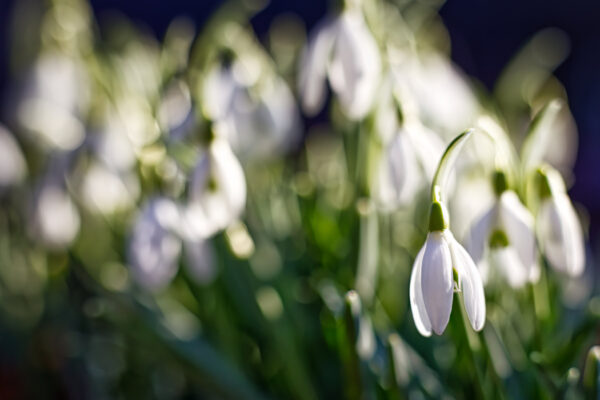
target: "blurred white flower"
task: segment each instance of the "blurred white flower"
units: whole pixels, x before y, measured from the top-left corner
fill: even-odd
[[[386,209],[393,209],[414,199],[417,190],[420,185],[420,177],[419,166],[406,134],[401,130],[391,142],[384,151],[380,159],[377,177],[375,184],[375,193],[378,203]]]
[[[185,214],[186,223],[189,228],[188,236],[192,238],[206,238],[225,228],[238,218],[244,210],[246,201],[246,182],[242,168],[226,140],[217,137],[211,143],[206,153],[202,155],[196,166],[191,178],[189,204],[186,209]]]
[[[89,102],[88,78],[84,70],[76,60],[56,52],[48,52],[41,55],[34,64],[31,74],[26,81],[22,97],[17,109],[17,117],[20,124],[42,145],[50,149],[65,150],[72,150],[76,148],[83,142],[85,135],[85,129],[82,121]]]
[[[178,130],[186,121],[190,117],[192,109],[192,101],[190,92],[186,83],[179,79],[175,79],[167,86],[162,95],[158,109],[158,120],[162,128],[167,132],[172,132]]]
[[[559,173],[550,167],[544,167],[542,178],[542,200],[537,215],[537,230],[538,238],[541,248],[549,263],[556,270],[573,277],[582,275],[585,265],[585,247],[582,227],[572,203],[566,192],[564,183]]]
[[[432,331],[440,336],[448,325],[455,290],[462,292],[462,297],[469,320],[473,328],[478,331],[482,329],[485,322],[486,309],[483,285],[480,274],[471,257],[463,247],[457,242],[447,226],[443,206],[439,203],[433,203],[430,221],[430,230],[425,243],[416,257],[411,274],[409,293],[412,313],[418,331],[424,336],[430,336]],[[454,279],[455,273],[458,278],[458,283]]]
[[[431,183],[437,163],[441,157],[444,149],[441,139],[432,132],[416,122],[406,124],[400,129],[386,146],[380,159],[375,186],[375,196],[379,204],[385,209],[392,209],[409,202],[413,201],[419,190]]]
[[[323,21],[311,36],[302,57],[298,84],[303,110],[310,115],[314,115],[322,109],[325,101],[325,81],[327,77],[333,91],[339,99],[343,111],[349,119],[357,120],[363,118],[372,107],[379,84],[381,71],[381,61],[378,46],[361,13],[356,8],[348,8],[333,19]]]
[[[178,262],[181,251],[181,240],[172,230],[180,223],[177,205],[170,199],[160,197],[150,200],[142,209],[136,220],[129,240],[127,256],[134,277],[138,283],[146,289],[157,290],[168,284],[177,272]]]
[[[0,126],[0,187],[4,187],[16,184],[23,180],[27,172],[27,166],[19,145],[10,132],[1,125]]]
[[[466,78],[446,57],[436,53],[426,53],[416,55],[406,60],[401,64],[393,66],[394,76],[397,81],[406,86],[416,103],[416,110],[421,121],[427,126],[435,130],[445,137],[449,138],[470,127],[478,116],[480,109],[478,101]]]
[[[250,80],[251,86],[235,70],[243,70],[243,54],[233,60],[233,65],[216,65],[209,71],[203,85],[204,111],[206,115],[215,125],[218,132],[227,138],[236,154],[245,159],[257,158],[262,159],[279,155],[296,145],[300,135],[300,116],[292,93],[285,81],[267,68],[262,68],[263,74],[259,81]]]
[[[82,197],[86,206],[93,211],[105,215],[110,215],[120,211],[126,210],[132,207],[140,194],[139,182],[136,175],[132,173],[118,173],[104,165],[102,162],[95,161],[87,168],[82,184]]]
[[[35,201],[33,215],[33,228],[36,236],[46,245],[52,248],[62,249],[70,245],[77,235],[80,227],[80,217],[77,209],[71,198],[62,185],[47,179],[42,185],[37,194]]]
[[[130,170],[134,165],[136,161],[136,155],[131,141],[128,137],[126,128],[121,118],[114,109],[111,108],[105,112],[97,130],[93,132],[89,137],[93,151],[102,162],[108,167],[117,171],[123,171]]]
[[[534,282],[538,280],[540,272],[536,257],[537,253],[534,229],[534,217],[521,202],[515,192],[511,190],[505,190],[498,196],[494,205],[477,220],[472,225],[467,243],[467,247],[475,262],[479,267],[484,281],[488,282],[488,267],[496,268],[504,277],[511,287],[516,288],[522,287],[528,282]]]

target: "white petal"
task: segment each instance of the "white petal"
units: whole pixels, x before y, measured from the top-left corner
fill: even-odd
[[[384,208],[394,209],[398,206],[413,200],[415,195],[421,184],[420,176],[421,176],[414,153],[404,131],[399,131],[389,145],[380,160],[376,193],[378,200]]]
[[[486,247],[487,248],[493,222],[496,218],[497,208],[495,205],[487,211],[482,214],[472,225],[468,236],[467,247],[468,251],[475,263],[479,265],[483,260]]]
[[[490,262],[496,270],[498,270],[504,277],[512,288],[519,288],[524,286],[527,282],[530,276],[529,269],[524,267],[515,249],[511,246],[501,247],[491,249],[489,254]]]
[[[202,83],[203,110],[207,117],[214,121],[224,117],[230,110],[232,101],[234,94],[238,88],[238,84],[233,77],[230,70],[219,65],[215,65],[206,75]]]
[[[485,322],[486,314],[486,310],[485,299],[482,280],[479,272],[470,256],[464,248],[450,235],[447,235],[451,250],[453,267],[457,270],[459,277],[459,284],[463,293],[463,300],[468,317],[474,330],[478,331],[482,329]]]
[[[562,192],[543,202],[538,216],[540,241],[544,252],[551,266],[560,271],[572,276],[577,276],[582,273],[585,265],[585,253],[582,228],[573,206],[567,195]]]
[[[505,191],[501,196],[500,201],[499,218],[502,226],[507,234],[510,245],[515,249],[523,267],[526,269],[526,275],[531,275],[531,271],[535,270],[537,261],[536,256],[537,251],[535,238],[534,223],[534,217],[530,212],[520,201],[515,192],[511,191]]]
[[[346,11],[341,16],[332,60],[328,72],[329,80],[333,90],[337,95],[340,101],[342,109],[349,118],[356,120],[363,118],[372,107],[379,83],[381,64],[378,47],[361,14],[353,11]]]
[[[177,271],[177,263],[181,248],[181,241],[172,233],[165,229],[157,219],[157,215],[165,216],[162,210],[165,203],[160,199],[154,199],[145,206],[136,221],[130,238],[128,250],[128,260],[132,270],[133,276],[140,285],[148,289],[155,290],[163,287],[169,283]]]
[[[431,335],[431,323],[427,314],[423,298],[421,283],[422,263],[425,250],[425,246],[423,246],[415,259],[411,274],[409,290],[409,295],[412,313],[415,324],[419,333],[427,337]]]
[[[245,206],[246,198],[246,183],[241,165],[224,139],[217,138],[212,143],[208,152],[201,157],[193,173],[190,191],[190,203],[195,203],[194,207],[188,207],[194,216],[201,216],[199,223],[208,225],[201,230],[212,233],[223,229],[240,216]],[[198,212],[197,207],[201,208],[203,212]]]
[[[441,335],[445,329],[448,323],[452,306],[454,285],[452,267],[452,262],[449,245],[442,232],[430,232],[426,240],[423,258],[421,276],[421,284],[424,303],[433,330],[436,334]]]
[[[51,182],[45,182],[40,190],[36,200],[35,218],[36,232],[41,240],[48,246],[55,248],[65,248],[75,239],[79,231],[80,225],[80,216],[77,208],[67,191],[60,185],[55,184]]]
[[[227,136],[234,151],[243,158],[262,158],[277,157],[283,152],[297,144],[300,132],[299,124],[300,116],[293,95],[284,80],[278,77],[271,80],[267,80],[260,86],[260,90],[256,90],[251,94],[246,91],[238,91],[232,104],[231,112],[228,119],[230,131]]]
[[[327,66],[337,32],[338,21],[325,20],[315,30],[311,35],[308,42],[308,46],[304,51],[301,60],[299,76],[298,87],[300,94],[302,109],[309,115],[313,115],[319,112],[322,108],[326,99],[325,92],[326,87],[325,82],[327,71]]]

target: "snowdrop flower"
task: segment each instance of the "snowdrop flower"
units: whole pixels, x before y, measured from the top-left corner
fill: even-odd
[[[479,112],[480,108],[476,97],[466,78],[446,57],[436,53],[428,53],[417,55],[398,65],[393,68],[396,80],[406,85],[416,102],[419,115],[425,125],[445,135],[452,134],[464,130],[473,123]]]
[[[236,53],[233,59],[214,66],[207,74],[203,82],[202,96],[205,100],[204,114],[228,140],[235,153],[246,159],[271,157],[285,152],[296,144],[300,137],[300,115],[292,93],[286,82],[267,66],[257,68],[263,75],[249,79],[246,66],[251,62],[244,60],[250,56]]]
[[[536,257],[537,253],[534,230],[534,217],[519,199],[516,193],[508,188],[506,176],[503,172],[497,171],[494,175],[494,188],[496,195],[496,200],[489,210],[473,223],[469,236],[467,247],[474,260],[478,265],[485,281],[488,282],[489,266],[496,268],[504,277],[512,288],[522,287],[528,282],[535,282],[539,277],[539,267]]]
[[[340,102],[343,111],[351,120],[360,120],[371,110],[379,84],[381,69],[381,61],[377,44],[368,28],[360,11],[355,7],[347,6],[344,11],[333,19],[324,21],[311,37],[302,57],[298,84],[303,110],[310,115],[314,115],[322,109],[325,101],[325,81],[327,77],[333,90]]]
[[[240,216],[244,209],[246,200],[246,184],[242,167],[225,139],[216,136],[211,143],[207,152],[201,157],[196,166],[191,179],[189,204],[186,210],[186,218],[189,228],[187,235],[192,238],[204,238],[212,236],[216,232],[225,228]]]
[[[431,208],[429,230],[426,241],[416,257],[411,274],[409,294],[412,312],[417,329],[424,336],[430,336],[432,331],[439,335],[443,333],[449,321],[455,291],[462,292],[462,297],[469,320],[473,328],[478,331],[482,329],[485,322],[486,309],[483,285],[479,272],[469,254],[455,239],[448,227],[445,208],[440,202],[434,201]]]
[[[155,290],[162,288],[174,277],[177,271],[178,261],[181,251],[181,241],[174,232],[174,228],[179,224],[179,216],[177,205],[172,201],[166,198],[156,198],[149,201],[143,208],[136,220],[129,242],[127,256],[134,277],[138,283],[146,289]]]
[[[412,201],[419,190],[432,180],[436,166],[436,161],[440,159],[443,152],[443,144],[440,138],[419,123],[415,121],[403,124],[391,141],[387,144],[380,160],[375,191],[379,203],[385,209],[392,209]]]
[[[537,228],[538,240],[543,252],[551,266],[555,269],[570,276],[575,277],[582,274],[585,266],[585,251],[582,227],[572,203],[566,192],[564,182],[558,172],[547,165],[539,170],[541,202],[537,215]]]

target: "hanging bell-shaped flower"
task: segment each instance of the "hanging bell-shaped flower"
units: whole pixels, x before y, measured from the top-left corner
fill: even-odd
[[[299,89],[302,102],[302,107],[307,114],[314,115],[322,109],[325,101],[325,82],[327,78],[333,90],[340,102],[342,110],[349,119],[358,120],[364,117],[370,110],[374,102],[381,75],[381,61],[377,44],[370,31],[362,15],[357,7],[347,6],[342,13],[332,19],[324,21],[311,37],[301,60],[299,83]]]
[[[473,328],[478,331],[482,329],[485,322],[486,310],[484,291],[480,274],[471,257],[463,247],[456,240],[448,228],[446,213],[443,205],[438,202],[434,202],[431,209],[429,231],[426,241],[416,257],[411,274],[409,293],[412,312],[417,329],[424,336],[430,336],[432,331],[439,335],[443,333],[449,321],[455,291],[462,292],[462,297],[469,320]]]
[[[496,201],[489,210],[473,223],[469,235],[467,247],[475,262],[479,265],[483,278],[487,281],[490,266],[496,268],[504,277],[511,287],[517,288],[523,286],[528,282],[535,282],[539,277],[539,266],[536,259],[537,252],[534,229],[534,217],[522,203],[516,193],[508,188],[506,176],[503,172],[497,171],[494,176],[494,187],[496,195]]]
[[[574,277],[582,274],[585,266],[585,251],[583,231],[572,202],[567,194],[563,180],[559,173],[547,165],[539,171],[541,203],[537,215],[537,235],[543,253],[552,267],[558,271]]]

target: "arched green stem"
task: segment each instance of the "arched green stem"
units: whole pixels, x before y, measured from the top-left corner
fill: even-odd
[[[431,197],[433,202],[441,202],[443,199],[443,190],[447,182],[449,174],[456,161],[459,154],[464,145],[471,136],[475,133],[480,133],[485,134],[495,145],[496,141],[495,137],[490,134],[486,131],[478,128],[470,128],[454,138],[447,147],[439,162],[432,182],[431,191]]]
[[[437,202],[442,201],[442,190],[447,181],[449,172],[455,161],[461,149],[474,132],[474,129],[470,129],[463,132],[453,139],[447,147],[438,165],[432,182],[431,193],[432,201]]]

